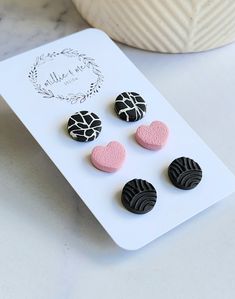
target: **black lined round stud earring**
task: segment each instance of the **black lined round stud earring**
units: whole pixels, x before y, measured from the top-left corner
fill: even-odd
[[[69,135],[75,140],[81,142],[87,142],[95,140],[99,135],[102,129],[102,124],[100,119],[95,113],[87,111],[79,111],[74,114],[70,117],[68,121],[67,128]]]
[[[143,118],[146,112],[146,105],[145,101],[138,93],[134,92],[124,92],[120,94],[116,97],[115,104],[115,111],[119,118],[125,121],[130,122],[134,122],[139,120]]]
[[[196,187],[200,182],[202,178],[202,170],[198,163],[196,162],[192,159],[184,157],[181,157],[176,159],[169,165],[168,170],[168,175],[170,179],[170,180],[174,186],[180,189],[186,190],[190,190]]]
[[[154,207],[156,203],[157,199],[157,193],[153,185],[147,181],[146,180],[138,179],[133,179],[126,183],[122,191],[121,200],[124,207],[131,212],[137,214],[145,214],[151,211]]]

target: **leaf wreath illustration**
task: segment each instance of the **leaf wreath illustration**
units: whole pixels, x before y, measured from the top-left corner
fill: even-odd
[[[93,58],[86,56],[86,54],[81,54],[76,50],[70,48],[66,48],[59,52],[54,52],[46,54],[47,55],[43,54],[37,57],[29,72],[28,77],[32,83],[36,91],[40,94],[45,98],[54,98],[59,100],[68,102],[72,104],[76,104],[78,102],[82,103],[88,98],[97,93],[103,83],[104,77],[101,72],[99,67]],[[96,77],[95,82],[92,82],[86,92],[71,93],[64,95],[55,94],[52,90],[44,88],[38,81],[38,68],[42,65],[46,63],[54,60],[58,55],[63,55],[70,58],[75,57],[80,61],[84,68],[89,68]]]

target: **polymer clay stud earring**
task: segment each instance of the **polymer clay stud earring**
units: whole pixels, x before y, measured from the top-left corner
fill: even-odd
[[[153,121],[149,126],[147,125],[143,125],[139,126],[135,134],[135,138],[138,143],[143,147],[150,150],[158,150],[164,147],[167,141],[169,134],[169,130],[167,126],[163,122],[159,121]]]
[[[134,92],[124,92],[120,94],[116,97],[115,104],[115,111],[119,118],[123,120],[128,122],[132,122],[137,121],[143,118],[146,112],[146,105],[145,101],[138,93]]]
[[[108,173],[114,172],[121,168],[122,165],[125,159],[126,153],[124,146],[120,143],[116,141],[111,141],[105,146],[97,146],[92,150],[91,157],[91,162],[96,168],[105,172],[110,172]]]
[[[200,182],[202,178],[202,172],[201,168],[197,162],[196,162],[192,159],[184,157],[181,157],[176,159],[169,165],[168,170],[168,175],[173,185],[179,189],[188,190],[195,188]]]
[[[157,199],[157,193],[153,185],[147,181],[146,180],[138,179],[133,179],[126,183],[122,191],[121,200],[124,207],[129,211],[136,214],[145,214],[151,211],[154,207],[156,203]]]
[[[95,113],[86,111],[81,111],[74,114],[69,118],[67,126],[68,132],[73,139],[80,142],[85,142],[92,141],[98,137],[102,129],[102,124],[100,119]]]

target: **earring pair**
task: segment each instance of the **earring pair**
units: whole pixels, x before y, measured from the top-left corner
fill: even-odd
[[[86,111],[81,111],[74,114],[69,118],[67,128],[70,135],[74,140],[81,142],[87,142],[95,140],[99,135],[102,129],[102,124],[100,119],[98,115],[92,112]],[[123,92],[117,96],[114,105],[114,109],[118,117],[123,120],[128,122],[132,122],[137,121],[144,117],[146,110],[146,105],[145,101],[138,93],[134,92]]]
[[[122,190],[121,199],[123,206],[129,211],[135,214],[145,214],[151,211],[154,207],[156,203],[157,199],[157,192],[154,186],[149,182],[145,180],[141,179],[132,179],[125,184]],[[202,178],[202,170],[199,164],[192,159],[185,157],[181,157],[174,160],[168,167],[168,175],[171,182],[174,186],[180,189],[185,190],[190,190],[195,188],[200,182]]]
[[[94,166],[98,169],[107,172],[114,172],[121,168],[124,162],[126,156],[126,152],[125,148],[122,144],[117,141],[111,141],[105,146],[97,146],[92,150],[91,157],[91,161]],[[142,125],[138,127],[135,133],[135,138],[138,144],[147,149],[152,150],[158,150],[164,147],[167,141],[169,133],[168,127],[162,122],[158,121],[154,121],[149,125]]]
[[[102,124],[100,118],[95,113],[87,111],[80,111],[70,117],[68,123],[68,131],[71,137],[76,140],[82,142],[87,142],[95,140],[99,135],[102,129]],[[111,172],[117,171],[122,165],[125,159],[126,151],[123,145],[115,140],[104,146],[96,146],[91,153],[91,161],[94,166],[102,171]],[[138,144],[145,148],[152,150],[159,150],[166,144],[169,133],[167,126],[163,122],[155,121],[148,125],[142,125],[138,127],[135,134],[135,138]],[[135,100],[142,105],[138,113],[134,113],[134,115],[139,117],[144,115],[143,111],[146,111],[141,100],[135,93]],[[115,106],[115,110],[117,110],[116,103],[118,103],[118,107],[121,108],[120,103],[120,97],[125,98],[122,94],[116,99]],[[128,121],[134,121],[134,116],[128,113]],[[123,111],[119,110],[119,114],[123,117]],[[126,109],[124,115],[127,116],[127,112]]]

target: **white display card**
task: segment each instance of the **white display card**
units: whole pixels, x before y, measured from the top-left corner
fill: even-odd
[[[138,249],[182,223],[232,193],[235,189],[235,180],[232,174],[200,138],[123,53],[107,35],[97,29],[88,29],[37,48],[7,60],[0,62],[0,93],[11,108],[24,124],[98,220],[116,243],[123,248],[130,250]],[[152,211],[144,215],[136,215],[126,210],[121,203],[121,191],[126,182],[134,178],[141,178],[153,183],[158,193],[157,203]],[[203,171],[203,178],[201,182],[195,189],[188,191],[178,189],[171,184],[167,175],[167,169],[172,160],[182,156],[190,157],[199,163]],[[66,126],[69,117],[76,112],[82,110],[87,110],[96,113],[101,118],[103,127],[101,134],[95,141],[84,143],[74,141],[67,133]],[[100,171],[93,167],[90,162],[90,155],[93,148],[98,145],[104,145],[113,140],[119,141],[125,146],[127,154],[125,163],[119,171],[111,174]],[[149,124],[155,120],[161,120],[168,125],[170,132],[168,143],[161,151],[151,151],[143,148],[137,144],[133,135],[140,124]],[[125,91],[134,91],[140,94],[145,100],[147,104],[147,111],[145,116],[141,121],[129,123],[121,120],[116,116],[113,108],[116,96]]]

